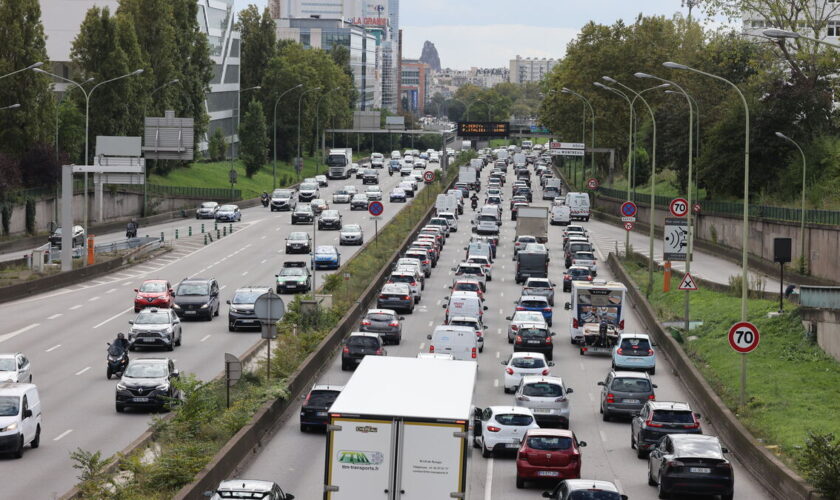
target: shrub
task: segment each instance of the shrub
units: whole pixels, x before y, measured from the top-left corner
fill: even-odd
[[[0,217],[2,224],[3,233],[6,235],[10,235],[10,224],[12,212],[12,206],[8,203],[4,203],[0,209]]]
[[[226,151],[227,147],[222,129],[221,128],[217,128],[210,137],[208,147],[208,151],[211,161],[217,162],[225,160]]]
[[[822,434],[810,432],[804,445],[799,461],[806,478],[827,498],[840,498],[840,442],[833,433]]]

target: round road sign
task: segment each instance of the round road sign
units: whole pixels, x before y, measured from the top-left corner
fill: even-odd
[[[759,345],[760,336],[758,328],[750,322],[738,322],[731,327],[728,334],[728,340],[731,347],[736,351],[740,353],[748,353],[753,351]]]
[[[688,203],[686,199],[682,198],[676,198],[671,201],[669,207],[670,213],[675,217],[683,217],[687,215],[688,209]]]
[[[587,182],[587,184],[588,188],[593,190],[598,189],[599,185],[599,181],[595,178],[590,178]]]
[[[436,175],[434,171],[427,171],[423,174],[423,178],[425,182],[430,183],[434,181]]]
[[[700,203],[694,203],[693,208],[693,212],[696,214],[700,214],[702,208]]]
[[[637,208],[636,204],[630,201],[625,201],[627,202],[622,203],[620,210],[622,216],[627,217],[634,217],[637,212]]]
[[[379,216],[383,214],[384,208],[382,202],[378,201],[372,201],[369,205],[368,210],[371,215],[375,216]]]
[[[630,231],[633,230],[634,226],[634,223],[629,221],[624,223],[624,227],[626,231]]]

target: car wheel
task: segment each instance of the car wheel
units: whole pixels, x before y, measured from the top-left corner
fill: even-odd
[[[634,443],[635,449],[636,447],[637,458],[642,459],[643,459],[647,458],[648,453],[640,447],[638,443]]]
[[[610,421],[611,417],[608,411],[602,409],[602,419],[605,423],[606,422]]]
[[[115,407],[116,412],[119,413],[123,413],[124,411],[124,406],[120,405],[121,404],[116,404]]]
[[[31,442],[30,444],[31,448],[35,449],[39,447],[40,443],[40,437],[41,431],[40,426],[39,424],[36,428],[36,433],[35,437]]]
[[[552,325],[552,320],[550,319],[547,320],[547,324],[550,328]]]
[[[112,375],[112,371],[110,367],[108,367],[106,371],[106,377],[109,381],[110,380]],[[31,384],[31,381],[30,382]]]
[[[12,454],[14,458],[19,459],[23,457],[23,455],[24,439],[22,435],[21,435],[19,440],[19,444],[17,448]]]
[[[503,390],[505,394],[509,394],[515,392],[513,391],[507,387],[504,387]]]
[[[493,451],[487,449],[486,444],[482,443],[482,456],[485,458],[492,458],[493,456]]]
[[[474,435],[472,442],[473,440],[473,448],[477,449],[481,447],[478,442],[476,437]]]
[[[179,335],[175,343],[176,346],[181,346],[182,344],[182,334],[179,333]]]
[[[229,323],[228,330],[231,332],[235,332],[236,330],[236,326],[235,328],[234,324]]]
[[[508,338],[508,342],[509,344],[513,344],[513,337],[512,339],[509,335]]]
[[[654,375],[656,371],[655,367],[654,367],[650,369],[649,372],[650,375]]]
[[[349,369],[346,363],[342,362],[341,366],[341,370],[344,371],[348,371]]]
[[[729,493],[727,494],[722,494],[721,496],[721,500],[732,500],[734,495],[734,493]]]
[[[522,489],[525,488],[525,480],[517,476],[516,481],[516,486],[518,489]]]
[[[217,307],[213,315],[214,316],[218,317],[220,313],[220,307]],[[551,325],[549,322],[549,326]]]
[[[306,424],[301,423],[300,426],[300,431],[303,432],[308,432],[309,428],[310,427]]]
[[[173,345],[172,343],[167,346],[166,350],[172,352],[170,351],[174,351],[174,343]]]
[[[579,349],[579,354],[580,356],[584,356],[585,354],[585,352],[581,346]]]

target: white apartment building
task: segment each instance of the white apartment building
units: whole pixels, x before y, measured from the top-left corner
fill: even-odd
[[[509,68],[509,81],[512,83],[537,82],[543,79],[553,68],[559,61],[555,59],[540,58],[523,58],[517,54],[515,59],[510,60]]]

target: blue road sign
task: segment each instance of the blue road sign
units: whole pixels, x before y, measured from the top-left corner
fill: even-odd
[[[621,206],[621,212],[623,216],[628,217],[632,217],[636,215],[637,211],[637,207],[634,202],[626,201]]]
[[[371,215],[376,216],[380,216],[384,210],[384,205],[378,201],[374,201],[369,204],[368,210]]]

